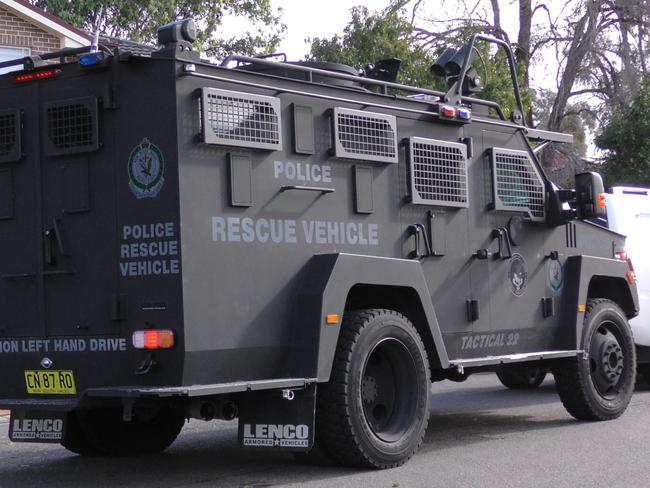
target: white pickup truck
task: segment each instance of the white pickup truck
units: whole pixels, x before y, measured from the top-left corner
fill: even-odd
[[[645,379],[650,383],[650,255],[647,248],[650,243],[650,188],[628,187],[611,187],[611,193],[606,193],[607,215],[607,225],[609,229],[626,236],[625,252],[633,264],[636,276],[640,310],[639,315],[629,321],[632,329],[637,350],[638,369]]]

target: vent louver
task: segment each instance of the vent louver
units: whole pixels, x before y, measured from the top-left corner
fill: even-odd
[[[21,139],[20,120],[20,114],[18,109],[5,109],[0,111],[0,163],[18,161],[22,155]]]
[[[46,130],[44,147],[46,155],[61,155],[95,151],[99,148],[97,97],[85,97],[46,103],[44,109]]]
[[[528,152],[499,148],[492,148],[493,181],[495,210],[527,211],[531,220],[540,221],[545,219],[545,197],[543,181]]]
[[[202,131],[204,143],[211,144],[244,147],[272,150],[282,150],[282,140],[281,106],[279,98],[204,87],[202,91]]]
[[[411,137],[409,141],[409,153],[411,196],[412,203],[457,207],[468,207],[467,148],[465,144],[415,137]]]
[[[336,107],[333,111],[334,152],[336,157],[359,160],[392,163],[398,163],[396,120],[395,116]]]

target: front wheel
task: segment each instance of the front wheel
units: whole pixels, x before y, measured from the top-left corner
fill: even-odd
[[[392,310],[366,309],[346,313],[340,333],[330,379],[330,381],[318,388],[316,419],[316,434],[334,460],[341,464],[355,467],[388,468],[403,464],[414,454],[421,444],[428,424],[430,401],[430,373],[426,351],[417,331],[406,317]]]
[[[557,390],[566,409],[574,417],[581,420],[609,420],[619,417],[628,406],[634,389],[636,370],[636,355],[631,330],[623,311],[613,302],[606,299],[594,299],[587,302],[584,320],[582,341],[584,353],[580,358],[558,364],[553,369]]]

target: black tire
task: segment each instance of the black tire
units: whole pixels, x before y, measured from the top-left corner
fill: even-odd
[[[517,390],[522,389],[536,389],[544,380],[547,373],[546,369],[539,366],[529,365],[521,365],[517,366],[512,366],[496,373],[498,378],[503,385],[508,388]]]
[[[329,454],[337,463],[349,466],[380,469],[398,466],[404,463],[417,451],[423,440],[428,422],[430,406],[430,370],[426,352],[420,336],[406,317],[392,310],[369,309],[346,313],[340,333],[329,383],[319,385],[317,396],[316,423],[316,435]]]
[[[61,445],[70,451],[76,454],[87,456],[97,455],[98,453],[89,440],[84,434],[77,418],[77,412],[73,411],[68,414],[66,422],[66,430],[64,439],[61,443]]]
[[[635,386],[636,366],[636,352],[630,327],[624,314],[618,305],[608,299],[594,299],[587,302],[583,327],[582,340],[584,355],[577,359],[564,361],[553,368],[557,390],[564,406],[571,415],[580,420],[609,420],[619,417],[628,406]]]
[[[166,407],[148,411],[135,411],[132,421],[127,422],[122,419],[122,408],[100,408],[79,410],[70,417],[74,419],[67,432],[66,438],[62,445],[73,452],[84,455],[130,456],[157,453],[166,449],[176,438],[180,432],[185,421],[184,415],[180,411]]]

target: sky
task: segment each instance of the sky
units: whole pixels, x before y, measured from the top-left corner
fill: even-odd
[[[280,7],[283,9],[282,20],[287,26],[286,36],[279,47],[279,51],[286,53],[289,60],[301,60],[309,51],[310,44],[304,41],[308,38],[323,37],[328,38],[341,33],[349,21],[349,11],[353,6],[364,5],[371,11],[382,9],[388,4],[388,0],[270,0],[274,8]]]

